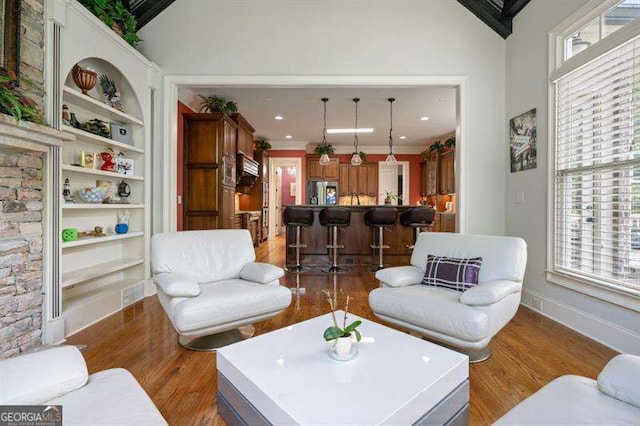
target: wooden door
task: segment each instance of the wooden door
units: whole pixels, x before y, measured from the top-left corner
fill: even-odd
[[[217,150],[217,144],[223,132],[219,132],[221,122],[217,120],[202,120],[197,117],[190,119],[189,115],[185,115],[184,132],[184,180],[183,187],[184,209],[184,230],[202,230],[218,228],[219,213],[218,194],[220,166]]]
[[[450,151],[440,155],[439,162],[439,177],[438,175],[439,181],[438,187],[439,189],[439,193],[446,194],[455,193],[455,178],[454,155],[454,151]]]
[[[338,181],[339,177],[339,158],[331,158],[330,163],[322,167],[324,167],[323,179],[329,181]]]
[[[368,163],[365,165],[366,181],[366,192],[365,190],[367,196],[373,197],[377,196],[378,190],[378,167],[377,163]]]
[[[350,168],[349,164],[340,164],[339,167],[339,180],[338,178],[339,194],[341,196],[350,196],[349,189],[349,172]]]
[[[307,180],[324,180],[323,171],[323,167],[319,163],[319,158],[315,157],[308,157],[307,160],[306,170],[307,174]]]
[[[438,194],[438,176],[439,172],[438,167],[438,152],[434,152],[429,154],[427,158],[425,163],[426,171],[426,196]]]

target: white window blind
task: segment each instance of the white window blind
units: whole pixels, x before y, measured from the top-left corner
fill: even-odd
[[[586,65],[559,78],[556,83],[555,205],[554,224],[554,267],[556,271],[575,275],[597,284],[612,287],[635,294],[640,294],[640,38],[635,38],[619,46]]]

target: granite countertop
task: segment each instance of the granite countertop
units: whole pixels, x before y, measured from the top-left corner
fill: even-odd
[[[398,206],[394,205],[315,205],[306,204],[302,205],[296,205],[284,206],[287,207],[299,207],[317,209],[321,209],[329,207],[333,207],[346,208],[354,210],[365,210],[378,207],[389,207],[396,208],[402,210],[422,206],[410,205],[402,205]],[[453,212],[439,211],[436,213],[443,215],[454,215],[457,213]]]
[[[257,211],[237,211],[234,213],[239,214],[259,214],[262,212],[259,210],[255,210]]]

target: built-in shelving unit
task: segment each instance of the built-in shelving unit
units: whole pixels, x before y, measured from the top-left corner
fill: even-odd
[[[60,193],[67,178],[76,203],[61,202],[58,235],[59,241],[59,307],[64,323],[64,338],[154,292],[150,277],[149,249],[151,232],[150,219],[151,191],[150,187],[151,165],[152,91],[157,84],[158,68],[120,38],[75,0],[64,1],[66,24],[61,28],[59,112],[68,111],[81,125],[97,118],[108,125],[115,124],[129,128],[130,140],[113,139],[88,132],[63,120],[60,129],[75,136],[75,140],[62,146],[59,163],[61,173],[59,185]],[[91,68],[100,76],[107,75],[116,84],[122,111],[106,103],[99,82],[84,95],[75,83],[72,75],[75,64],[84,69]],[[77,192],[89,187],[102,186],[109,189],[113,198],[118,198],[118,186],[123,180],[131,188],[127,203],[99,204],[82,203]],[[133,165],[133,174],[129,175],[100,169],[102,153],[110,152],[116,158],[127,158]],[[81,232],[92,231],[99,226],[107,236],[95,237],[82,237],[74,241],[61,241],[62,229],[74,228]],[[128,216],[129,232],[117,235],[115,228],[119,217]],[[80,167],[93,153],[98,160],[87,167]]]

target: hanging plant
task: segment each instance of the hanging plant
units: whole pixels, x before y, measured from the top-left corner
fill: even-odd
[[[31,80],[23,77],[18,79],[13,71],[3,71],[0,71],[0,113],[11,115],[18,121],[23,120],[45,125],[45,123],[42,112],[38,108],[36,102],[27,95],[31,94],[38,96],[44,96],[44,91],[38,84]]]
[[[444,147],[452,149],[454,149],[456,145],[456,140],[455,136],[453,136],[451,137],[445,141],[444,146]]]
[[[315,153],[319,156],[321,156],[325,154],[328,155],[333,155],[335,152],[335,150],[331,144],[326,144],[328,145],[324,146],[322,144],[318,144],[315,149]]]
[[[272,146],[267,140],[265,137],[257,137],[254,143],[257,150],[260,151],[268,152],[272,147]]]
[[[80,0],[81,4],[102,21],[128,43],[135,47],[140,40],[137,34],[137,21],[135,17],[126,7],[121,0]]]
[[[204,97],[200,95],[199,96],[202,100],[201,106],[199,112],[211,113],[220,112],[230,115],[238,112],[237,104],[233,101],[229,101],[221,97],[216,96]]]
[[[439,151],[443,146],[441,142],[442,141],[437,141],[430,145],[428,149],[430,154],[431,153],[437,151]]]

